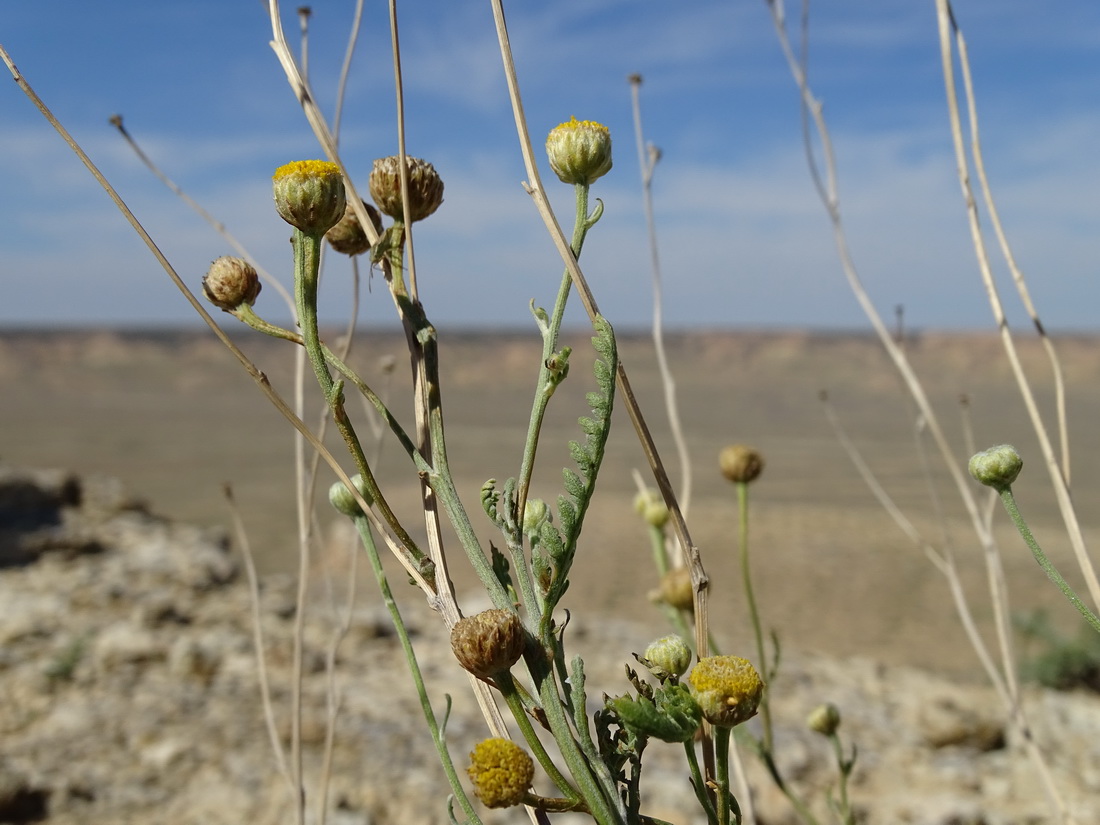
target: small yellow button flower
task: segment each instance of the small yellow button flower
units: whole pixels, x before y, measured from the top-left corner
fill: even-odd
[[[490,738],[479,743],[470,754],[471,763],[467,770],[474,787],[476,796],[489,808],[511,807],[522,803],[531,785],[534,775],[534,765],[529,755],[519,746],[510,740],[501,738]]]
[[[546,148],[551,168],[563,182],[575,184],[590,184],[612,169],[611,139],[608,127],[594,121],[579,121],[574,117],[568,122],[562,123],[549,132]]]
[[[756,670],[748,660],[733,656],[711,656],[700,660],[688,675],[688,687],[691,694],[702,710],[704,718],[715,726],[731,728],[746,721],[755,715],[764,690],[764,684]]]

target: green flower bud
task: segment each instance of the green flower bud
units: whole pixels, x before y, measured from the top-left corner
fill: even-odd
[[[526,644],[526,636],[520,617],[511,611],[494,608],[460,619],[451,630],[451,648],[464,670],[483,678],[491,678],[510,669],[522,655]]]
[[[342,254],[353,256],[360,254],[369,250],[371,245],[366,233],[350,204],[345,209],[344,216],[330,229],[326,233],[325,237],[334,250]],[[381,217],[377,209],[365,201],[361,201],[376,232],[380,235],[382,231],[382,224]]]
[[[647,489],[634,496],[634,509],[651,527],[660,528],[665,526],[669,520],[670,516],[668,508],[657,492],[651,489]]]
[[[675,635],[667,635],[652,642],[645,650],[643,658],[650,663],[650,668],[657,677],[662,679],[671,676],[680,676],[687,670],[691,663],[693,654],[691,649],[682,637]]]
[[[607,127],[595,121],[577,121],[574,116],[569,122],[562,123],[549,132],[545,145],[551,168],[563,182],[575,184],[590,184],[608,172],[612,167],[611,137]]]
[[[293,226],[311,235],[322,235],[343,217],[346,204],[345,188],[339,168],[336,164],[318,160],[292,162],[278,168],[273,177],[273,189],[276,208],[281,217]]]
[[[1020,455],[1013,446],[1005,444],[984,450],[971,457],[968,467],[971,475],[978,481],[997,490],[1008,488],[1018,476],[1023,465]]]
[[[408,188],[410,204],[410,219],[413,223],[434,214],[443,201],[444,184],[439,175],[431,164],[422,159],[406,156],[406,167],[408,171]],[[399,155],[375,160],[369,178],[369,189],[374,202],[383,213],[398,221],[404,221],[404,212],[401,191]]]
[[[764,689],[764,684],[756,670],[747,659],[733,656],[711,656],[700,660],[688,675],[688,687],[692,696],[699,705],[705,718],[714,726],[731,728],[746,721],[756,714]]]
[[[253,305],[259,294],[262,286],[255,268],[241,258],[227,256],[223,256],[213,261],[202,281],[202,290],[204,295],[211,303],[227,312],[232,312],[242,304]]]
[[[719,454],[719,464],[722,475],[731,482],[750,482],[756,479],[761,473],[765,465],[764,459],[760,453],[752,448],[741,444],[734,444],[723,448]]]
[[[363,515],[363,511],[353,495],[343,482],[337,481],[330,486],[328,494],[330,503],[339,513],[353,518]],[[354,485],[368,505],[373,504],[373,499],[367,490],[366,486],[360,474],[356,474],[350,478]]]
[[[526,500],[522,527],[523,533],[529,536],[538,534],[542,526],[550,520],[550,512],[545,500],[535,498]]]
[[[841,720],[839,709],[833,703],[825,703],[814,709],[807,718],[807,726],[813,731],[826,736],[832,736],[839,727]]]
[[[510,740],[501,738],[491,738],[480,742],[469,755],[470,763],[467,772],[473,784],[476,796],[489,808],[501,808],[514,806],[523,803],[534,777],[534,765],[530,757],[521,747]]]

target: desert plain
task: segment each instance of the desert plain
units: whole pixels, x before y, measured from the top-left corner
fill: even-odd
[[[691,462],[690,528],[712,581],[711,624],[727,652],[747,651],[751,640],[736,553],[737,519],[733,489],[717,472],[717,453],[726,443],[743,442],[761,450],[768,465],[752,489],[750,522],[753,577],[765,622],[787,649],[916,666],[966,679],[981,677],[941,576],[875,501],[825,419],[818,396],[825,391],[848,433],[885,488],[932,545],[952,542],[978,624],[989,635],[990,613],[984,562],[955,490],[880,345],[870,335],[800,331],[703,331],[670,333],[668,354]],[[157,513],[205,526],[230,525],[222,484],[231,484],[262,572],[292,571],[296,566],[293,433],[236,361],[206,330],[10,330],[0,333],[0,462],[117,477]],[[973,447],[1013,442],[1026,460],[1015,494],[1037,537],[1073,585],[1081,587],[1038,448],[996,336],[982,333],[925,332],[908,334],[904,345],[952,441],[956,460],[964,464]],[[540,351],[532,331],[443,330],[439,331],[448,447],[459,487],[486,547],[495,530],[479,508],[478,491],[487,478],[502,480],[517,473]],[[588,517],[565,605],[591,619],[606,616],[664,627],[648,596],[656,584],[645,527],[634,512],[635,470],[645,474],[645,461],[620,404],[595,502]],[[1100,342],[1086,335],[1055,338],[1067,372],[1072,491],[1091,543],[1097,538]],[[581,437],[576,417],[586,414],[593,354],[583,329],[565,336],[574,349],[571,374],[551,403],[533,494],[552,500],[558,494],[568,439]],[[978,499],[992,508],[1014,613],[1044,610],[1064,632],[1075,633],[1079,622],[981,488]],[[618,336],[622,358],[677,490],[684,484],[680,460],[674,449],[651,339],[642,331]],[[348,361],[388,397],[397,418],[412,429],[408,360],[399,331],[359,333]],[[417,476],[390,437],[376,441],[365,409],[349,405],[369,446],[383,490],[417,537]],[[281,393],[293,397],[295,354],[291,345],[239,332],[235,338]],[[1053,379],[1039,342],[1025,336],[1021,348],[1043,415],[1054,422]],[[453,575],[461,599],[474,592],[476,583],[455,543]],[[318,421],[317,395],[308,390],[307,422]],[[321,507],[321,532],[336,518]],[[321,467],[321,495],[333,477]]]

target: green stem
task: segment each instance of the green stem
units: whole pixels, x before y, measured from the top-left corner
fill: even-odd
[[[754,634],[759,666],[764,675],[765,687],[760,707],[763,736],[763,748],[771,754],[773,747],[773,731],[768,694],[768,685],[772,676],[768,669],[759,609],[756,601],[750,572],[749,539],[749,531],[748,482],[738,480],[736,484],[739,513],[739,546],[741,573],[749,612]]]
[[[710,825],[717,825],[717,815],[711,799],[707,792],[707,788],[698,760],[693,740],[684,742],[685,752],[692,778],[692,784],[698,800],[706,815]]]
[[[405,625],[388,584],[368,521],[363,515],[353,519],[368,557],[382,596],[403,649],[433,741],[452,790],[469,822],[473,825],[481,825],[481,821],[461,784],[430,702],[419,665]]]
[[[848,793],[848,781],[854,762],[854,756],[850,761],[845,757],[839,736],[834,731],[829,737],[833,745],[838,766],[839,776],[839,812],[843,825],[855,825],[855,815],[851,808]]]
[[[729,752],[731,745],[731,729],[726,727],[714,727],[714,740],[716,759],[716,775],[717,795],[716,804],[718,819],[718,825],[729,825],[730,818]]]
[[[536,645],[525,653],[525,660],[534,683],[552,735],[581,795],[587,804],[594,819],[601,825],[625,825],[625,817],[620,815],[617,806],[606,797],[590,766],[578,746],[568,719],[564,713],[551,665],[546,650],[540,645]]]
[[[496,608],[514,610],[510,596],[497,578],[485,554],[454,486],[448,462],[442,413],[440,377],[436,331],[429,321],[420,302],[409,295],[403,280],[403,246],[399,243],[389,250],[388,256],[391,293],[400,314],[410,348],[416,369],[423,369],[422,381],[426,395],[428,434],[432,466],[420,472],[442,504],[472,567]]]
[[[516,508],[516,520],[522,522],[523,511],[528,497],[540,433],[548,403],[556,387],[547,363],[555,353],[563,317],[571,287],[571,277],[567,267],[563,275],[552,314],[548,323],[542,328],[543,340],[542,364],[540,369],[520,471]],[[589,184],[575,184],[576,209],[571,247],[574,257],[579,259],[587,231],[598,219],[602,211],[598,208],[592,217],[588,215]]]
[[[651,547],[654,562],[659,578],[663,577],[669,571],[670,565],[667,549],[666,535],[664,529],[653,525],[649,525],[649,531]]]
[[[773,753],[761,749],[760,742],[746,733],[745,738],[757,748],[757,753],[776,786],[788,800],[801,820],[808,825],[819,825],[806,803],[789,787],[783,778],[775,762]]]
[[[998,490],[1003,504],[1011,519],[1035,558],[1050,580],[1054,583],[1094,629],[1100,633],[1100,620],[1081,600],[1049,560],[1033,536],[1017,507],[1010,486]]]
[[[495,678],[496,684],[524,737],[530,746],[539,763],[561,793],[574,803],[582,798],[553,762],[534,729],[516,685],[514,678],[510,672],[505,672]]]
[[[374,496],[380,512],[397,537],[414,558],[418,568],[427,579],[434,580],[434,563],[421,551],[390,508],[375,480],[358,437],[344,408],[342,386],[333,380],[326,362],[326,349],[320,340],[317,313],[320,250],[323,235],[311,235],[295,228],[293,238],[295,273],[295,298],[302,343],[339,431],[369,492]]]

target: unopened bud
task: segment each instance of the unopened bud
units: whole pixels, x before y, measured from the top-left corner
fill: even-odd
[[[984,450],[971,457],[968,467],[971,475],[978,481],[997,490],[1008,488],[1016,480],[1024,464],[1018,452],[1012,445],[1004,444]]]
[[[607,127],[595,121],[579,121],[574,117],[568,122],[561,123],[549,133],[546,143],[546,150],[551,168],[564,183],[589,184],[605,174],[612,168],[611,138]]]
[[[363,511],[352,493],[343,482],[338,481],[329,486],[329,501],[336,510],[342,514],[353,518],[363,515]],[[361,475],[357,474],[350,478],[357,490],[369,506],[373,502],[373,498],[368,491]]]
[[[647,489],[634,496],[634,509],[651,527],[661,528],[666,525],[670,517],[668,508],[657,492],[651,489]]]
[[[543,524],[550,520],[550,512],[545,500],[535,498],[526,500],[522,525],[523,534],[530,536],[538,534]]]
[[[841,720],[839,709],[833,703],[825,703],[815,708],[807,718],[806,723],[811,730],[825,736],[832,736],[839,727]]]
[[[692,651],[683,638],[677,635],[669,635],[660,638],[651,643],[644,652],[644,657],[651,665],[654,675],[661,679],[670,676],[680,676],[687,670],[691,663]]]

